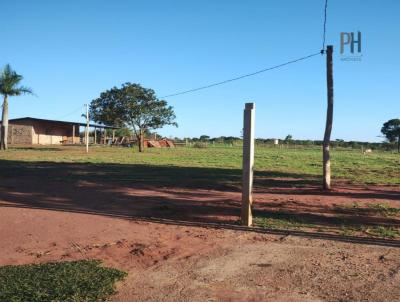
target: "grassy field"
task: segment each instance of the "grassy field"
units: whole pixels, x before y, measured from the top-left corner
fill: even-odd
[[[216,169],[235,170],[241,169],[241,147],[220,147],[198,148],[181,147],[173,149],[147,149],[145,153],[138,153],[136,149],[124,148],[95,146],[90,149],[90,153],[86,154],[83,147],[62,147],[14,148],[0,154],[0,159],[5,165],[7,161],[30,162],[82,163],[101,164],[144,165],[159,167],[204,168],[216,170]],[[371,154],[363,155],[359,150],[345,149],[332,150],[332,173],[333,179],[345,180],[357,184],[389,184],[393,185],[400,184],[400,154],[388,152],[381,152],[377,151]],[[296,149],[287,149],[256,147],[255,166],[256,173],[266,172],[284,177],[294,175],[310,179],[314,179],[322,174],[322,151],[318,148]]]

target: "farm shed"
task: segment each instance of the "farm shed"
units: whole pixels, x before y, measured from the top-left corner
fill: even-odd
[[[76,144],[81,143],[80,134],[80,127],[86,128],[86,124],[84,123],[50,120],[28,117],[23,117],[25,118],[9,119],[8,140],[9,144],[44,145]],[[96,129],[107,129],[105,128],[115,129],[114,127],[90,124],[89,127]]]

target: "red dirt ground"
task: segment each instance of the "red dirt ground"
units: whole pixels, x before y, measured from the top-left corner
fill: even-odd
[[[112,301],[400,301],[400,242],[375,239],[352,239],[347,242],[339,235],[326,236],[315,232],[307,233],[292,231],[259,231],[240,230],[236,223],[240,210],[240,193],[214,190],[165,187],[157,188],[132,184],[80,181],[73,182],[60,180],[46,181],[30,176],[3,179],[0,188],[0,265],[94,258],[103,260],[105,264],[123,269],[130,274],[118,287],[119,292]],[[370,186],[353,186],[342,184],[327,195],[315,187],[292,188],[275,186],[256,194],[254,204],[256,212],[274,213],[278,211],[303,217],[308,222],[314,222],[329,228],[335,225],[329,217],[336,215],[346,215],[360,223],[399,226],[398,219],[378,216],[356,215],[337,205],[356,203],[386,203],[398,208],[400,200],[400,189],[396,187]]]

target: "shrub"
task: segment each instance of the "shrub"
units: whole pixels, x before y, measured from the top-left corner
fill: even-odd
[[[208,144],[204,142],[197,142],[192,146],[195,148],[207,148],[208,146]]]

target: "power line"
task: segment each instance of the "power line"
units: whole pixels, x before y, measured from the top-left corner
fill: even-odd
[[[174,96],[176,96],[193,92],[221,85],[248,77],[252,76],[269,71],[271,70],[280,68],[300,61],[308,59],[317,55],[321,55],[321,51],[318,51],[318,52],[286,62],[281,64],[266,68],[247,74],[226,80],[214,83],[196,88],[191,89],[184,91],[171,94],[161,97],[162,98],[166,98]]]
[[[76,109],[71,112],[64,115],[58,118],[61,119],[62,119],[75,113],[82,109],[84,107],[82,104],[80,107]]]
[[[326,36],[326,31],[327,15],[327,10],[328,0],[325,0],[324,14],[323,31],[323,39],[321,52],[322,54],[325,50]]]
[[[324,13],[323,31],[322,44],[322,49],[317,53],[312,54],[280,64],[251,73],[240,76],[226,80],[195,88],[171,94],[161,97],[162,98],[166,98],[185,94],[217,86],[225,84],[234,81],[259,74],[268,71],[275,69],[304,60],[310,58],[319,54],[324,54],[325,52],[326,35],[327,13],[328,0],[325,0]]]

